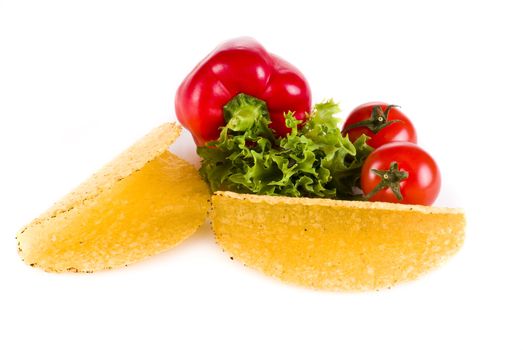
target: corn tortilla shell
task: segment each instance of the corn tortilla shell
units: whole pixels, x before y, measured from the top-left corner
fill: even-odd
[[[212,198],[211,222],[218,244],[236,260],[286,282],[322,290],[351,291],[373,290],[392,286],[397,283],[414,279],[421,274],[434,268],[458,251],[463,244],[465,224],[464,213],[459,209],[452,209],[398,204],[250,195],[227,192],[216,192]]]
[[[208,188],[192,165],[170,153],[168,148],[180,134],[181,127],[173,123],[167,123],[155,129],[132,146],[19,232],[17,237],[20,256],[28,264],[53,272],[90,272],[124,266],[174,247],[194,232],[204,222],[208,209],[209,195]]]

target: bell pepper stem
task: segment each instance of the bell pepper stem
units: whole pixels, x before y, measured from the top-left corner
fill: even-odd
[[[268,111],[266,103],[261,100],[246,94],[240,93],[230,100],[223,108],[225,120],[231,130],[236,131],[246,131],[252,127],[257,119],[261,117],[265,117],[268,118]]]
[[[262,100],[243,93],[239,93],[230,100],[223,108],[223,113],[226,124],[226,132],[237,134],[249,134],[252,140],[256,145],[253,135],[262,136],[274,143],[275,137],[272,131],[268,126],[271,122],[271,120],[266,102]]]

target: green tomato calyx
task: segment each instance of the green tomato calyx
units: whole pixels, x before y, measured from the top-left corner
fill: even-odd
[[[388,120],[389,113],[392,108],[400,106],[394,105],[388,105],[384,111],[379,104],[372,108],[371,116],[367,119],[347,126],[342,132],[346,133],[352,129],[360,127],[364,127],[368,129],[375,134],[376,134],[384,128],[392,124],[401,121],[399,120]]]
[[[394,161],[390,163],[390,166],[388,170],[371,169],[372,172],[381,178],[380,183],[370,192],[363,197],[367,200],[374,196],[378,192],[385,189],[390,188],[395,196],[399,201],[403,200],[403,196],[400,187],[400,183],[408,178],[409,174],[407,171],[399,170],[398,163]]]

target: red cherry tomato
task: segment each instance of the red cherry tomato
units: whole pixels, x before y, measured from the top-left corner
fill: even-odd
[[[407,204],[430,205],[435,201],[439,193],[441,184],[441,176],[437,165],[433,158],[421,148],[415,144],[407,142],[394,142],[379,147],[370,154],[363,165],[361,173],[361,186],[366,198],[371,201],[393,202]]]
[[[356,107],[348,116],[343,126],[343,135],[349,135],[349,139],[353,142],[363,134],[371,138],[366,142],[375,149],[387,143],[399,141],[405,141],[414,143],[418,142],[415,129],[411,121],[394,105],[388,105],[382,102],[370,102]]]

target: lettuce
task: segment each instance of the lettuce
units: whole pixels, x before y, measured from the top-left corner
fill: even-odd
[[[358,199],[360,170],[366,157],[373,149],[366,144],[366,136],[362,136],[353,143],[343,136],[337,126],[338,120],[333,116],[340,111],[339,106],[331,100],[315,105],[305,124],[298,129],[299,121],[295,119],[292,112],[285,114],[286,124],[292,130],[286,137],[276,138],[270,128],[270,117],[264,102],[247,95],[240,94],[224,108],[224,114],[227,124],[222,128],[218,139],[198,148],[197,151],[202,159],[200,174],[209,185],[212,191],[223,190],[245,193],[299,197],[315,197],[349,199]]]

